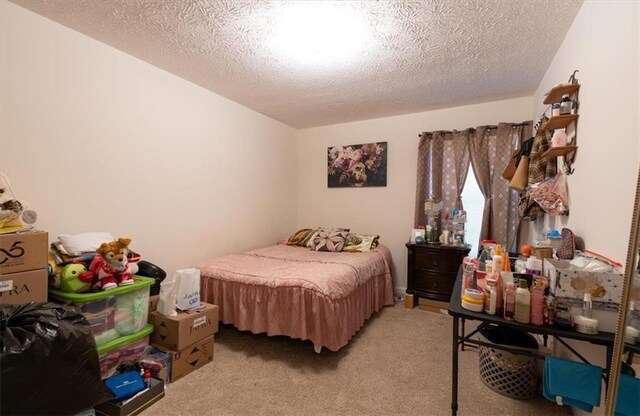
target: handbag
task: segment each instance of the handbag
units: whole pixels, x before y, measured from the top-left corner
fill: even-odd
[[[511,180],[513,177],[516,171],[517,165],[517,159],[520,152],[520,149],[516,149],[510,158],[509,161],[502,174],[503,179]]]
[[[512,178],[508,186],[519,191],[522,191],[526,189],[528,185],[528,179],[529,161],[528,156],[524,155],[520,157],[520,161]]]
[[[556,254],[559,259],[568,260],[572,260],[575,255],[575,235],[571,230],[567,228],[563,228],[561,234],[561,239],[562,239],[560,247],[557,249]]]

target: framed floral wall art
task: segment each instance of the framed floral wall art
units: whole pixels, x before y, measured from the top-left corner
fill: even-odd
[[[387,142],[372,143],[353,145],[328,147],[328,187],[363,187],[386,186],[387,168]]]

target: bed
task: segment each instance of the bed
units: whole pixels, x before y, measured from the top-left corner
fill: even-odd
[[[362,253],[334,252],[317,252],[304,247],[280,244],[273,246],[212,259],[197,265],[201,272],[201,299],[219,306],[220,320],[226,324],[232,324],[238,329],[271,335],[284,335],[293,338],[312,341],[316,352],[320,352],[322,346],[334,352],[345,346],[369,317],[384,306],[393,304],[393,293],[390,267],[392,258],[387,247],[379,244],[373,251]]]

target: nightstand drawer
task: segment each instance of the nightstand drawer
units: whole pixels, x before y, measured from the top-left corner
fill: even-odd
[[[446,274],[434,272],[415,271],[413,276],[414,282],[414,288],[417,290],[446,294],[450,295],[454,286],[456,275]]]
[[[456,273],[461,263],[461,257],[454,253],[435,252],[428,250],[423,250],[417,249],[415,252],[414,264],[417,269],[438,271],[443,272],[449,272]]]

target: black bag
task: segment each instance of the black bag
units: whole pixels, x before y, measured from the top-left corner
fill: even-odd
[[[89,324],[80,312],[74,307],[48,303],[31,303],[26,305],[0,306],[0,415],[72,415],[91,408],[95,405],[112,399],[113,395],[104,385],[101,379],[99,363],[95,342]]]

